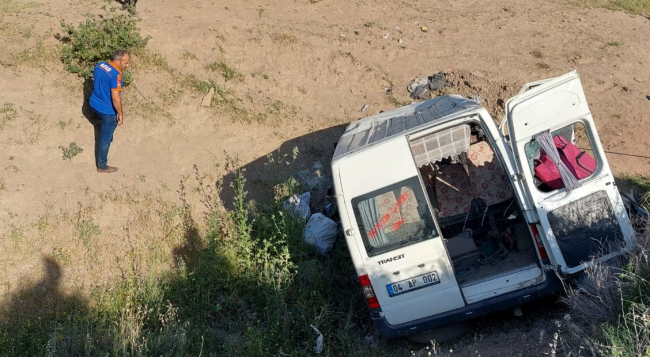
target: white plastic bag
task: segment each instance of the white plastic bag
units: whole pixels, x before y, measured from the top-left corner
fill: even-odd
[[[288,200],[283,203],[283,207],[287,210],[289,210],[293,207],[294,211],[302,216],[306,221],[310,217],[311,213],[310,206],[311,195],[310,192],[306,192],[300,195],[295,195],[291,196]]]
[[[304,231],[304,241],[308,244],[315,247],[320,254],[325,254],[331,250],[336,239],[338,229],[337,225],[334,221],[320,213],[316,213],[312,215],[307,224]]]
[[[320,331],[313,325],[310,324],[310,326],[318,335],[316,342],[316,345],[314,349],[315,353],[319,354],[323,351],[324,345],[324,337]]]

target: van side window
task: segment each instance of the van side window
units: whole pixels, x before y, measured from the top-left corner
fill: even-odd
[[[590,143],[589,136],[584,124],[580,121],[551,132],[551,136],[553,141],[553,145],[557,150],[560,158],[572,176],[579,181],[589,177],[597,170],[597,163]],[[560,170],[553,161],[551,156],[543,149],[541,143],[534,139],[526,144],[524,148],[531,172],[534,178],[536,187],[543,192],[550,192],[565,187],[565,182],[561,175]]]
[[[417,177],[413,177],[406,180],[352,199],[352,204],[356,218],[368,255],[373,256],[428,239],[438,235],[420,183]]]

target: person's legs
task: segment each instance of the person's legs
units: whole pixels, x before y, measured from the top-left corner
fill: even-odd
[[[98,113],[98,117],[101,119],[100,128],[99,140],[97,150],[98,153],[97,158],[97,168],[99,169],[106,170],[108,166],[107,165],[107,161],[108,153],[110,148],[110,144],[113,139],[113,134],[117,126],[117,115],[110,115]]]

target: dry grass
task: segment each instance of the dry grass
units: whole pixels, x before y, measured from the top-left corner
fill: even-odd
[[[650,299],[650,232],[646,229],[637,235],[638,248],[626,257],[603,264],[596,264],[587,269],[582,276],[575,280],[575,285],[567,286],[567,295],[562,299],[571,310],[560,330],[567,334],[561,337],[561,347],[567,355],[573,356],[584,355],[584,351],[594,356],[647,356],[650,351],[650,308],[647,304]]]
[[[42,5],[36,2],[19,3],[14,0],[4,0],[0,2],[0,15],[8,14],[17,13],[21,12],[27,9],[34,8]]]
[[[0,266],[12,278],[5,281],[5,289],[11,287],[24,290],[45,278],[40,272],[41,268],[39,261],[46,257],[65,271],[66,279],[60,283],[62,291],[87,290],[83,287],[97,287],[131,274],[146,276],[162,274],[173,266],[173,248],[183,243],[179,206],[174,203],[161,198],[153,192],[142,191],[134,187],[118,190],[112,189],[97,193],[89,192],[89,197],[75,207],[58,210],[47,208],[33,221],[24,221],[19,216],[6,223],[14,228],[5,230],[2,238],[5,257]],[[101,219],[108,216],[111,220]]]

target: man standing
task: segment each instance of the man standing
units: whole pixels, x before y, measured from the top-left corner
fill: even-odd
[[[92,93],[89,100],[90,107],[94,110],[96,115],[100,120],[100,131],[99,140],[97,143],[97,172],[104,173],[112,173],[117,171],[118,167],[112,167],[107,165],[109,148],[113,138],[113,134],[117,126],[123,125],[123,114],[121,97],[122,85],[122,71],[129,66],[130,57],[127,51],[123,50],[118,50],[112,54],[112,61],[98,63],[94,69],[94,85]]]

